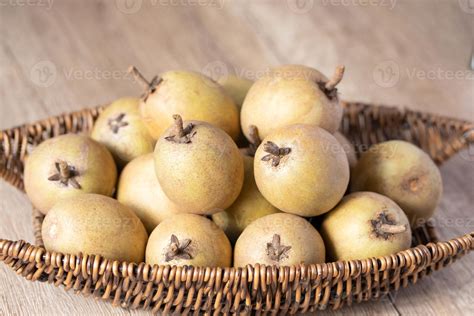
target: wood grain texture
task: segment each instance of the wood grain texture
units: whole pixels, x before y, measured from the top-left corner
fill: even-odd
[[[474,121],[474,74],[468,67],[471,57],[474,26],[473,12],[459,0],[378,1],[310,0],[293,2],[284,0],[240,1],[217,0],[195,1],[124,0],[110,1],[37,1],[25,6],[23,0],[3,1],[0,11],[0,129],[91,105],[102,104],[121,96],[140,94],[140,88],[126,73],[127,65],[134,64],[148,76],[170,69],[188,69],[205,72],[215,78],[221,74],[234,73],[256,79],[271,66],[283,63],[299,63],[313,66],[329,74],[337,64],[344,63],[348,69],[340,90],[344,99],[406,105],[412,108],[466,119]],[[465,315],[474,314],[474,256],[471,255],[396,295],[378,302],[365,303],[325,314],[347,313],[361,315]],[[25,281],[0,264],[0,315],[60,315],[147,314],[147,312],[125,310],[48,285]],[[474,152],[464,151],[441,168],[445,189],[435,220],[441,238],[446,239],[474,230],[473,210],[474,200]],[[0,180],[0,237],[33,241],[30,219],[30,206],[26,197]]]

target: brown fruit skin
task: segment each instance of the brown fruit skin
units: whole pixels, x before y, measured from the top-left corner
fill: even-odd
[[[172,115],[177,114],[181,115],[184,120],[196,120],[208,122],[222,129],[236,141],[240,131],[238,109],[231,97],[226,93],[222,87],[211,79],[201,74],[187,71],[170,71],[160,75],[163,80],[156,88],[156,91],[148,96],[148,98],[141,103],[140,108],[141,114],[148,129],[154,139],[158,139],[163,133],[173,122]]]
[[[257,263],[271,266],[274,265],[287,266],[296,265],[301,263],[308,264],[323,263],[325,260],[325,248],[323,240],[317,230],[306,220],[296,215],[281,213],[276,213],[259,218],[250,224],[242,233],[235,244],[234,251],[234,267],[244,267],[247,265],[253,265]],[[291,247],[286,256],[279,260],[272,260],[267,254],[267,244],[271,243],[275,234],[279,235],[281,240],[281,245]]]
[[[360,159],[353,172],[351,182],[351,191],[370,191],[379,193],[392,199],[402,208],[407,215],[412,226],[416,227],[426,222],[433,214],[440,200],[442,193],[442,180],[440,171],[428,155],[413,144],[403,141],[394,140],[377,144],[361,155]]]
[[[261,193],[272,205],[285,212],[303,216],[318,216],[332,209],[341,199],[346,191],[349,180],[349,166],[345,152],[335,137],[321,128],[311,125],[293,125],[278,130],[265,138],[255,154],[254,169],[256,183]],[[283,156],[278,166],[273,166],[271,161],[262,161],[263,157],[269,155],[264,150],[264,146],[269,140],[280,147],[289,147],[292,151],[287,155]]]
[[[95,123],[90,136],[95,140],[105,145],[112,154],[118,167],[122,168],[130,161],[139,156],[153,152],[155,141],[149,133],[143,121],[140,116],[139,109],[139,104],[140,100],[136,98],[121,98],[106,107],[100,115]],[[115,119],[122,114],[126,114],[121,121],[128,124],[117,129],[116,134],[109,125],[109,120]]]
[[[153,154],[148,154],[136,158],[126,165],[121,174],[119,180],[117,194],[117,200],[128,207],[133,210],[143,223],[150,234],[156,226],[165,219],[177,214],[183,211],[176,206],[164,193],[155,175]]]
[[[343,148],[347,156],[349,164],[351,170],[355,167],[357,163],[357,159],[356,152],[354,146],[343,134],[339,132],[336,132],[332,135],[336,138]]]
[[[248,92],[241,110],[241,126],[246,138],[250,136],[249,126],[254,125],[259,127],[260,138],[264,138],[279,128],[295,124],[310,124],[319,126],[333,133],[339,128],[343,112],[337,97],[331,101],[319,87],[318,82],[327,82],[328,78],[315,69],[299,65],[287,65],[274,68],[265,76],[255,82]]]
[[[146,262],[150,264],[179,266],[190,265],[197,267],[229,267],[231,264],[232,250],[231,245],[224,232],[212,221],[202,216],[191,214],[179,214],[165,220],[155,228],[149,238],[146,250]],[[192,241],[187,249],[191,255],[191,259],[176,258],[166,261],[166,253],[170,245],[171,235],[175,235],[181,242],[189,238]]]
[[[219,79],[218,82],[224,89],[232,98],[239,109],[240,110],[248,91],[254,82],[251,80],[243,78],[233,75],[229,75]]]
[[[256,185],[253,171],[254,159],[248,156],[244,156],[244,181],[242,189],[236,201],[228,208],[224,211],[212,215],[213,220],[226,234],[232,243],[234,243],[242,232],[250,223],[259,218],[267,215],[280,212],[280,211],[268,202],[259,191]]]
[[[52,251],[76,255],[80,253],[100,255],[108,259],[138,263],[143,262],[148,234],[142,223],[132,210],[112,198],[96,194],[81,194],[58,202],[45,217],[42,227],[42,236],[45,247],[48,251]]]
[[[117,171],[115,163],[112,156],[108,150],[101,144],[84,135],[68,134],[47,140],[38,145],[30,155],[26,158],[24,173],[24,178],[25,190],[34,207],[44,214],[59,200],[63,198],[68,198],[78,194],[89,193],[95,193],[110,196],[114,193],[115,186],[117,178]],[[60,159],[75,167],[79,174],[75,178],[82,188],[76,189],[70,185],[66,186],[57,181],[51,181],[47,179],[57,172],[55,165]]]
[[[348,195],[332,210],[327,214],[323,220],[320,231],[325,243],[328,254],[328,258],[334,261],[362,259],[389,255],[409,248],[411,244],[411,230],[407,217],[399,206],[394,202],[385,196],[371,192],[356,192]],[[383,237],[377,237],[371,221],[377,219],[377,215],[383,210],[396,224],[405,225],[407,231],[396,234],[392,234],[386,239]]]
[[[230,206],[237,198],[243,185],[244,173],[243,158],[233,140],[222,130],[207,123],[198,121],[185,121],[184,127],[190,123],[194,124],[190,143],[177,143],[167,140],[168,136],[175,135],[175,127],[171,126],[157,142],[154,153],[155,171],[159,182],[168,198],[175,203],[178,207],[186,210],[190,213],[208,215],[222,211]]]

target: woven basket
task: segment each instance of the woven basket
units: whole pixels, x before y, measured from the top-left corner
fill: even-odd
[[[428,224],[414,231],[413,248],[385,257],[340,262],[282,267],[257,265],[244,268],[222,268],[153,266],[143,263],[131,263],[109,260],[97,255],[82,254],[76,255],[48,252],[43,248],[40,231],[42,216],[33,210],[33,224],[36,240],[36,247],[24,241],[0,240],[0,259],[20,275],[29,280],[53,283],[78,292],[107,300],[126,308],[148,308],[155,312],[186,314],[205,314],[295,313],[330,308],[334,309],[357,302],[378,299],[389,293],[416,281],[435,270],[443,268],[474,249],[474,232],[445,242],[438,242],[432,226]],[[458,120],[406,110],[355,103],[344,103],[345,113],[342,126],[343,132],[360,150],[378,142],[394,139],[403,139],[418,145],[440,164],[474,141],[474,124]],[[98,107],[56,117],[0,132],[0,176],[23,191],[22,173],[24,159],[32,148],[44,140],[62,134],[89,131],[102,108]]]

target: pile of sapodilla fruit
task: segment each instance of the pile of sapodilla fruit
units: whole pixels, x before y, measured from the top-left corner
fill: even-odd
[[[297,65],[275,67],[255,82],[229,75],[216,82],[200,73],[185,71],[168,71],[148,81],[133,67],[129,70],[146,86],[142,98],[122,98],[107,106],[100,114],[90,134],[67,134],[44,141],[26,158],[24,173],[25,189],[35,208],[45,214],[41,232],[46,250],[72,254],[96,254],[112,260],[168,265],[243,267],[249,264],[281,265],[312,264],[328,261],[362,259],[387,255],[409,248],[413,237],[410,230],[431,217],[442,194],[442,182],[439,170],[427,154],[413,144],[396,140],[379,143],[363,153],[358,161],[353,146],[338,132],[343,113],[336,87],[343,77],[344,67],[338,66],[330,79],[313,68]],[[246,137],[246,146],[239,149]]]

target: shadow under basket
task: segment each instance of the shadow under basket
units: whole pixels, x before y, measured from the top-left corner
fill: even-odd
[[[413,237],[413,248],[384,257],[318,264],[279,267],[258,265],[243,268],[151,266],[145,263],[132,263],[109,260],[97,255],[81,254],[77,255],[47,252],[42,245],[41,234],[42,215],[33,210],[33,226],[36,239],[36,246],[23,241],[0,240],[0,259],[20,275],[31,281],[47,282],[84,294],[110,301],[125,308],[145,308],[156,312],[187,314],[212,314],[297,313],[329,308],[337,309],[345,305],[381,298],[389,293],[405,287],[432,272],[443,268],[474,249],[474,232],[441,243],[437,240],[433,227],[428,224],[415,230]],[[438,165],[474,142],[474,123],[397,108],[345,102],[343,106],[345,111],[341,129],[360,152],[374,144],[391,139],[401,139],[416,144],[429,154]],[[0,132],[0,176],[23,192],[23,165],[25,157],[33,148],[44,140],[66,133],[89,132],[102,108],[98,107],[55,117]]]

